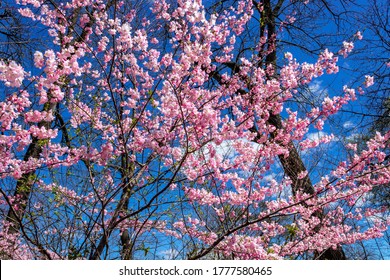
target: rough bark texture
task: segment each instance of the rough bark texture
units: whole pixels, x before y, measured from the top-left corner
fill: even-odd
[[[315,190],[311,181],[308,175],[302,179],[298,179],[298,174],[307,170],[293,142],[289,142],[288,145],[289,155],[287,158],[282,155],[279,156],[279,159],[283,167],[285,174],[291,179],[292,183],[292,193],[295,195],[298,191],[303,192],[309,194],[314,194]],[[341,246],[338,246],[336,249],[330,248],[322,252],[316,252],[314,256],[315,259],[326,260],[345,260],[346,258],[345,254]],[[280,115],[271,115],[269,121],[273,125],[277,128],[281,128],[282,126],[281,119]],[[321,210],[314,213],[315,216],[321,219],[323,213]],[[277,135],[271,134],[271,137],[275,137]]]
[[[259,9],[260,5],[256,1],[252,1],[257,8],[262,18],[260,25],[260,36],[268,35],[268,42],[262,48],[259,53],[260,62],[258,66],[266,68],[270,66],[277,70],[277,58],[274,37],[276,34],[276,23],[275,19],[278,15],[283,4],[284,0],[279,0],[272,10],[272,4],[270,0],[262,1],[263,10]],[[297,149],[292,141],[290,141],[287,146],[289,151],[289,156],[280,155],[279,159],[286,175],[292,180],[292,192],[295,196],[296,192],[301,192],[309,194],[314,194],[315,190],[309,176],[308,175],[301,179],[298,178],[298,174],[307,170],[299,154]],[[315,259],[328,260],[342,260],[346,259],[345,253],[340,245],[336,249],[330,248],[321,252],[315,252],[314,257]],[[283,128],[281,116],[270,113],[268,123],[276,128],[277,131]],[[238,74],[240,66],[233,62],[224,64],[234,72]],[[218,83],[223,84],[221,76],[217,71],[210,73],[211,77],[218,81]],[[253,141],[257,141],[261,136],[258,132],[255,126],[250,129],[251,131],[258,134]],[[265,50],[266,46],[270,50],[264,58],[261,57],[261,53]],[[320,219],[323,215],[323,211],[317,211],[314,215]],[[249,94],[246,90],[240,89],[237,94]],[[276,137],[277,133],[271,133],[270,137],[273,139]],[[274,75],[277,75],[276,70]]]
[[[314,194],[315,190],[311,181],[308,175],[302,179],[298,179],[298,174],[307,170],[293,142],[288,143],[289,156],[287,158],[280,154],[279,159],[283,167],[285,174],[292,180],[292,191],[294,195],[299,191],[310,194]],[[262,1],[264,9],[262,13],[263,20],[260,29],[260,33],[264,34],[264,30],[267,29],[268,36],[272,41],[273,36],[276,36],[276,24],[275,19],[279,14],[279,12],[284,0],[279,0],[272,10],[272,5],[270,0]],[[330,248],[322,252],[316,252],[314,256],[315,259],[341,260],[346,259],[346,257],[341,246],[338,246],[336,249]],[[277,58],[275,46],[268,44],[268,48],[273,48],[273,51],[268,54],[265,58],[265,65],[267,68],[270,64],[276,69]],[[277,130],[282,128],[281,116],[270,114],[269,123],[274,126]],[[323,214],[321,210],[313,214],[320,218]],[[276,134],[271,134],[271,138],[275,138]]]
[[[13,196],[16,197],[19,203],[17,210],[14,207],[10,206],[6,219],[10,224],[9,231],[7,232],[11,234],[19,232],[22,222],[32,189],[35,182],[35,170],[29,172],[22,175],[20,179],[17,180],[16,187]],[[33,137],[31,144],[30,144],[24,157],[24,162],[33,159],[38,159],[42,151],[42,149],[45,144],[45,140],[41,140],[35,137]],[[53,112],[57,104],[48,102],[44,106],[42,111],[49,112]],[[38,125],[39,128],[44,127],[48,130],[50,127],[52,122],[45,121],[41,121]]]

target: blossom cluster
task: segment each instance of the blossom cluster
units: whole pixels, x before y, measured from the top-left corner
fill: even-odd
[[[90,258],[102,254],[100,244],[111,248],[126,239],[136,239],[148,234],[165,235],[177,242],[195,239],[203,250],[199,254],[214,252],[243,259],[282,259],[290,256],[321,251],[331,247],[377,237],[387,228],[389,220],[381,220],[365,230],[357,230],[346,223],[379,215],[375,209],[356,207],[357,201],[374,187],[390,183],[390,171],[384,151],[389,146],[390,134],[378,134],[367,143],[367,148],[354,154],[349,161],[343,161],[331,172],[313,184],[311,192],[293,188],[296,182],[309,181],[308,170],[299,170],[294,178],[279,176],[265,180],[278,162],[294,157],[292,150],[296,142],[303,151],[335,140],[332,135],[325,134],[314,140],[308,137],[309,130],[321,130],[329,117],[338,113],[343,106],[356,99],[355,90],[345,87],[340,95],[325,97],[318,107],[313,107],[305,116],[285,105],[297,94],[298,89],[323,75],[337,73],[339,55],[346,57],[353,49],[353,42],[344,42],[340,51],[323,50],[314,63],[298,62],[290,52],[285,54],[286,64],[279,69],[260,66],[263,58],[257,54],[237,57],[237,39],[251,23],[254,9],[252,1],[238,1],[237,5],[220,14],[208,15],[200,0],[179,0],[174,8],[164,0],[156,1],[151,10],[153,17],[136,21],[135,11],[128,13],[123,1],[64,1],[55,8],[37,0],[17,1],[22,15],[46,27],[53,40],[53,46],[45,50],[37,50],[34,55],[34,66],[39,74],[29,76],[32,85],[22,90],[22,84],[27,75],[23,67],[13,62],[0,62],[0,81],[17,91],[0,102],[0,177],[15,184],[22,195],[7,194],[8,199],[0,198],[1,206],[37,221],[35,225],[25,224],[31,234],[35,226],[49,225],[43,228],[46,258],[69,258],[76,245],[91,246]],[[14,258],[42,257],[42,245],[14,233],[11,243],[4,241],[0,242],[0,251]],[[275,38],[260,38],[256,48],[273,52]],[[364,84],[367,88],[374,83],[373,77],[367,75]],[[63,237],[65,230],[72,233],[72,242]],[[163,45],[157,34],[168,33]],[[171,208],[180,213],[186,209],[187,213],[172,215]],[[7,230],[1,230],[0,235],[9,236]],[[122,9],[124,16],[116,16],[117,11]],[[57,243],[55,248],[45,239]],[[351,211],[339,205],[349,205]]]

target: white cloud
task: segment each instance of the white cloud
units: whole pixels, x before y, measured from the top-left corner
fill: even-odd
[[[214,147],[216,151],[216,153],[224,158],[228,158],[231,159],[235,157],[237,153],[232,145],[232,141],[230,140],[224,140],[220,145],[212,144]]]
[[[165,260],[171,260],[176,259],[179,254],[179,252],[177,250],[173,249],[169,249],[167,250],[161,251],[159,254],[160,257]]]
[[[216,144],[212,142],[208,145],[205,145],[202,149],[197,152],[199,154],[203,154],[206,160],[208,160],[210,156],[210,154],[209,145],[211,145],[215,151],[217,155],[225,159],[225,160],[229,160],[233,161],[239,154],[235,148],[234,147],[234,143],[241,142],[245,143],[249,143],[251,147],[255,150],[259,150],[260,149],[260,145],[254,142],[248,140],[244,138],[239,138],[241,139],[231,140],[224,140],[220,145],[216,145]]]
[[[275,179],[277,175],[274,173],[270,173],[272,174],[269,174],[263,177],[263,180],[268,181],[268,182],[272,180],[273,179]]]
[[[358,199],[355,204],[355,207],[363,207],[367,205],[366,201],[371,200],[372,200],[374,196],[373,193],[369,192],[371,193],[367,193],[363,194],[363,196]]]
[[[328,134],[322,131],[318,131],[320,132],[309,133],[306,135],[307,139],[310,139],[312,141],[319,141],[322,137],[329,136]]]
[[[361,137],[361,135],[357,133],[354,133],[352,134],[345,139],[349,142],[354,142],[358,141]]]
[[[328,92],[328,90],[322,85],[322,81],[315,80],[309,85],[309,89],[312,94],[314,94],[315,99],[318,101],[322,101],[325,97],[329,95]]]
[[[312,102],[316,104],[320,104],[324,99],[326,97],[329,95],[328,91],[324,85],[323,87],[322,81],[316,80],[315,80],[309,84],[307,88],[299,92],[299,94],[295,95],[296,100],[299,102]]]
[[[353,122],[349,121],[346,121],[343,125],[343,127],[347,129],[350,128],[354,127],[355,126]]]

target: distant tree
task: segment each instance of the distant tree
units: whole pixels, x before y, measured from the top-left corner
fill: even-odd
[[[33,38],[31,31],[35,27],[31,25],[26,25],[22,17],[18,12],[15,5],[11,5],[11,1],[1,1],[0,4],[0,58],[4,60],[13,60],[22,63],[22,61],[30,58],[34,48],[38,40],[37,38]]]

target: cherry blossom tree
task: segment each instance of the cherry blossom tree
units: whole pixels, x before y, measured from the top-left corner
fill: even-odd
[[[290,52],[284,53],[284,65],[277,68],[275,41],[278,35],[269,1],[258,2],[236,1],[232,6],[209,13],[200,0],[169,2],[163,1],[130,3],[125,1],[81,0],[64,1],[20,0],[15,3],[25,20],[37,23],[52,39],[52,44],[34,52],[34,66],[22,65],[11,60],[0,60],[0,79],[3,91],[0,107],[1,232],[0,257],[12,259],[106,259],[161,258],[167,251],[179,258],[197,259],[210,257],[244,259],[276,259],[293,258],[308,254],[315,258],[342,253],[341,245],[379,237],[388,228],[389,220],[378,218],[385,209],[362,207],[361,198],[374,187],[390,183],[390,172],[384,151],[388,147],[390,133],[376,133],[362,151],[350,144],[351,160],[342,159],[336,168],[316,182],[312,181],[297,151],[314,149],[333,140],[329,134],[314,140],[306,136],[311,131],[321,131],[326,121],[346,104],[355,100],[375,81],[368,75],[357,89],[344,87],[338,95],[324,98],[320,106],[313,106],[304,117],[287,105],[301,87],[321,76],[338,73],[338,56],[347,57],[353,48],[353,42],[340,43],[340,50],[324,49],[314,63],[298,62]],[[260,35],[250,50],[241,47],[245,29],[259,25],[254,14],[261,15]],[[374,221],[369,226],[353,227],[364,216]],[[265,179],[273,170],[283,170],[284,175]]]

